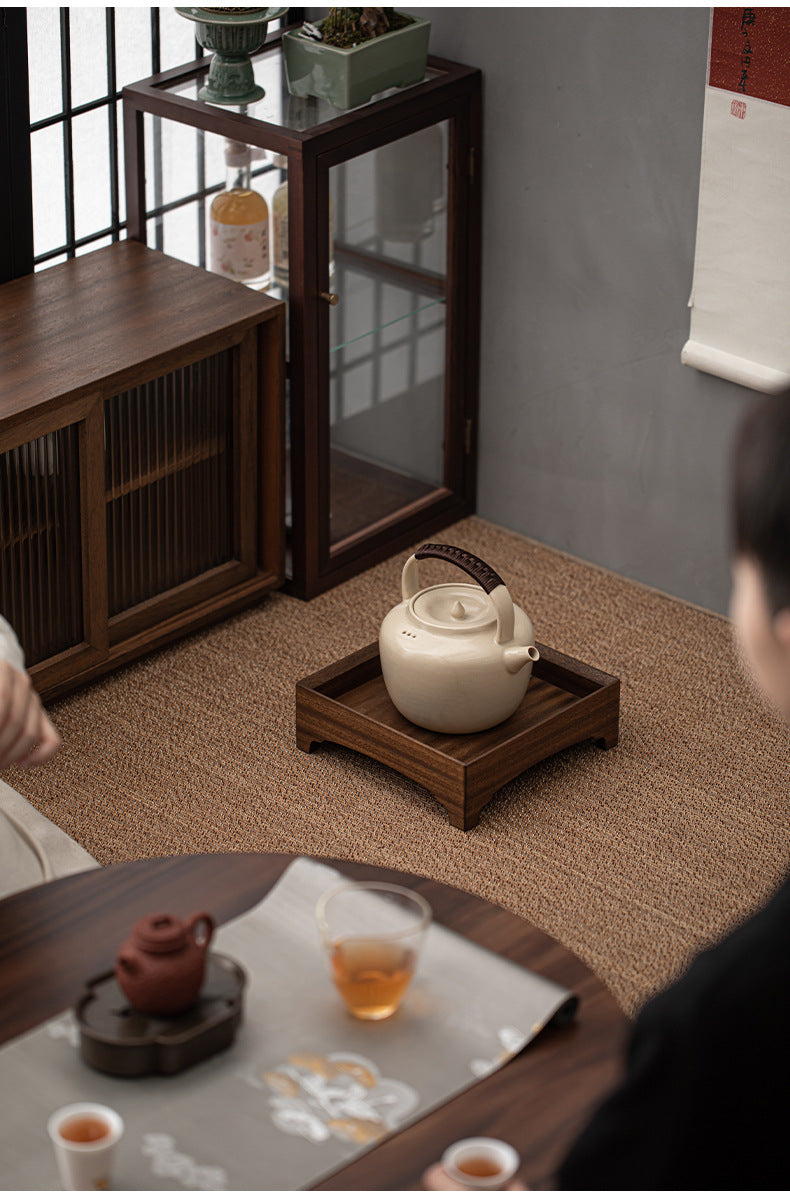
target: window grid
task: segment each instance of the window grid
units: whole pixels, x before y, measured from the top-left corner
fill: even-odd
[[[105,8],[106,55],[107,87],[104,95],[76,106],[72,105],[71,62],[72,58],[70,9],[64,6],[59,13],[61,71],[61,111],[31,123],[29,127],[29,135],[61,124],[63,137],[65,242],[34,256],[34,267],[39,267],[54,259],[63,257],[73,258],[77,251],[109,236],[114,241],[118,241],[127,221],[120,219],[121,173],[121,158],[118,141],[119,131],[118,108],[122,95],[117,78],[115,8]],[[107,108],[109,181],[110,191],[110,224],[76,238],[73,138],[73,119],[102,108]],[[150,8],[150,38],[152,73],[157,74],[161,69],[161,34],[159,8]],[[163,200],[161,143],[156,129],[153,162],[154,193],[157,200],[155,212],[164,211]],[[199,147],[198,178],[195,184],[200,192],[202,181],[202,147]],[[194,58],[203,57],[204,51],[195,40]],[[157,222],[156,244],[161,249],[161,228]]]
[[[78,251],[109,237],[118,242],[127,222],[121,219],[122,156],[119,152],[119,105],[125,80],[119,82],[117,75],[116,34],[116,11],[114,7],[105,8],[106,58],[107,81],[106,94],[75,106],[72,102],[72,37],[70,9],[64,6],[59,12],[61,71],[61,111],[29,123],[29,135],[61,124],[63,144],[65,241],[40,253],[34,253],[33,264],[37,268],[62,257],[73,258]],[[110,223],[80,237],[76,237],[73,119],[106,107],[107,111]],[[195,190],[189,195],[164,203],[161,126],[157,117],[154,122],[151,162],[154,203],[147,215],[153,222],[153,244],[162,250],[164,238],[163,215],[220,190],[222,186],[206,187],[205,156],[205,133],[197,130],[197,144]],[[162,34],[159,7],[151,7],[149,25],[151,74],[158,74],[162,69]],[[205,266],[205,211],[199,210],[198,223],[200,265]],[[197,59],[206,56],[203,49],[194,38],[192,58]],[[303,9],[291,9],[289,19],[295,21],[303,19]],[[269,164],[252,172],[256,176],[272,169]]]

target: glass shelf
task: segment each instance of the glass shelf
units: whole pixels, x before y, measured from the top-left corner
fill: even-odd
[[[412,308],[408,311],[397,316],[387,322],[378,324],[374,329],[368,330],[339,343],[330,346],[330,353],[336,353],[388,329],[394,328],[398,325],[403,325],[405,321],[412,320],[424,312],[443,306],[444,300],[435,300],[418,307]]]
[[[298,97],[291,95],[288,89],[284,64],[281,51],[277,45],[252,59],[256,84],[264,88],[265,96],[255,103],[238,108],[216,105],[208,106],[228,111],[240,111],[253,120],[276,126],[284,131],[303,132],[314,130],[350,112],[358,112],[391,95],[403,95],[428,80],[442,78],[442,72],[429,67],[424,80],[410,87],[389,89],[376,95],[366,104],[354,109],[340,109],[323,99],[312,97]],[[208,60],[205,69],[186,80],[166,86],[170,94],[194,100],[198,100],[198,91],[204,84],[208,69]]]

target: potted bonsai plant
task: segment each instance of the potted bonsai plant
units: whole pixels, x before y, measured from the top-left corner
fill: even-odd
[[[289,31],[282,36],[289,92],[297,96],[313,96],[326,99],[339,108],[351,108],[366,103],[373,95],[392,87],[408,86],[422,80],[426,68],[430,21],[398,12],[391,8],[332,8],[323,20],[314,25],[306,23],[300,30]]]

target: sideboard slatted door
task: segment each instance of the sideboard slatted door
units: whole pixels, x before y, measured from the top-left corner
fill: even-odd
[[[79,425],[73,424],[0,453],[0,610],[16,630],[25,650],[28,667],[83,642],[83,597],[81,569],[74,567],[81,559],[80,492],[72,483],[79,475]]]
[[[126,240],[0,287],[0,610],[16,627],[34,683],[47,701],[177,638],[258,601],[284,578],[284,304]]]
[[[107,521],[110,615],[116,615],[234,558],[232,509],[229,502],[232,458],[232,354],[225,350],[107,399],[105,406],[107,457]]]

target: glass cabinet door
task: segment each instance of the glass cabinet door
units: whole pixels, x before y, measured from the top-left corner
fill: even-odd
[[[329,308],[329,547],[337,552],[354,535],[435,493],[444,483],[448,124],[443,121],[330,168],[329,183],[334,244],[331,289],[338,301]]]
[[[291,96],[283,71],[281,47],[274,42],[255,61],[255,76],[266,95],[243,113],[198,101],[206,66],[197,63],[124,89],[129,233],[172,254],[211,268],[212,203],[229,185],[225,172],[229,141],[251,146],[250,185],[268,207],[271,274],[265,292],[288,303],[287,384],[291,504],[287,518],[290,592],[307,599],[474,511],[479,318],[481,77],[477,68],[431,59],[422,82],[383,93],[357,109],[339,110],[321,98]]]

